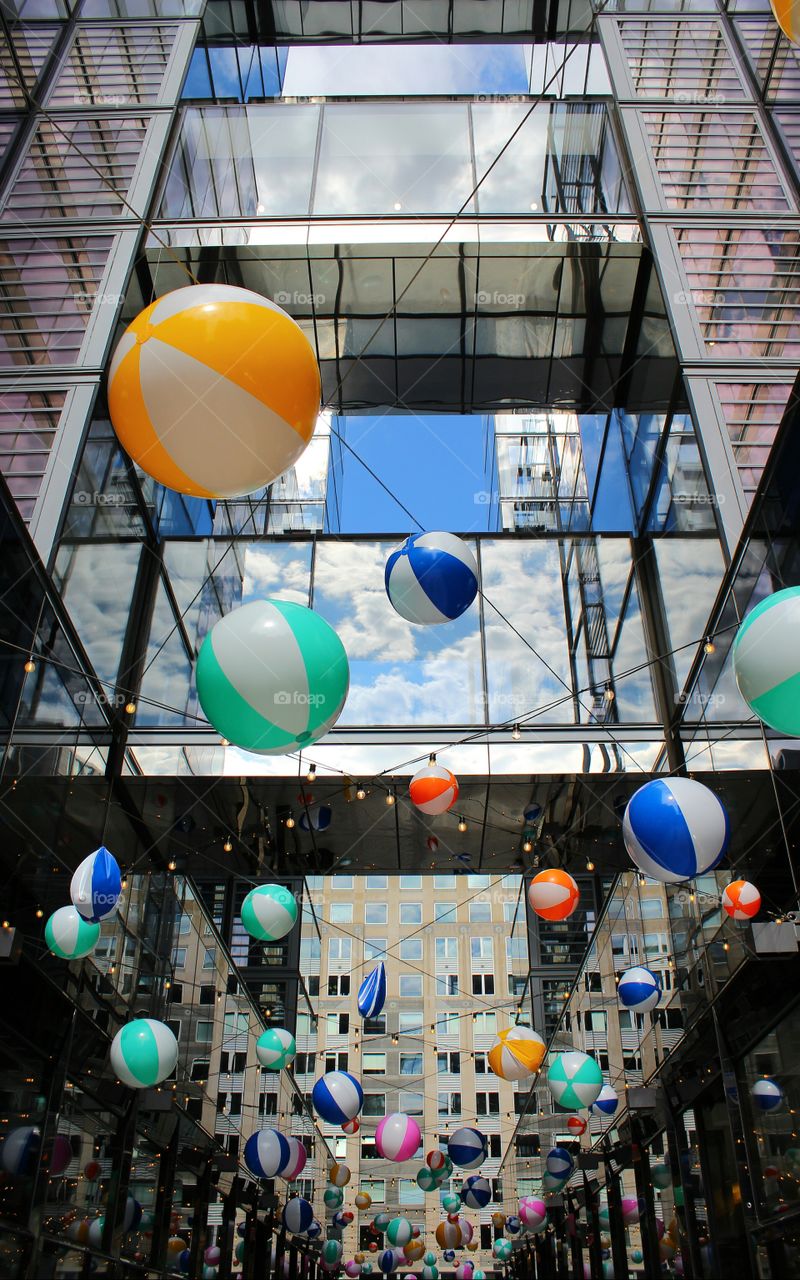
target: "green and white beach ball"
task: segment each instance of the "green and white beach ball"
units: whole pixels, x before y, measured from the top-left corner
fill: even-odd
[[[588,1055],[579,1051],[571,1051],[557,1055],[548,1069],[547,1085],[556,1103],[565,1110],[579,1110],[591,1105],[599,1094],[603,1084],[602,1071],[595,1059]]]
[[[241,916],[243,927],[250,936],[261,941],[270,942],[278,940],[286,936],[295,925],[298,915],[297,903],[293,895],[285,886],[277,884],[259,885],[248,893],[242,905]]]
[[[307,746],[326,734],[341,714],[349,689],[349,664],[343,644],[334,630],[320,615],[296,603],[277,600],[259,600],[241,606],[220,619],[205,638],[198,657],[196,671],[197,692],[204,714],[221,736],[243,749],[266,754],[288,753]]]
[[[45,938],[49,949],[55,956],[67,960],[75,960],[88,956],[94,949],[100,935],[100,924],[87,921],[79,914],[74,906],[65,906],[52,913],[45,926]]]
[[[261,1066],[272,1071],[279,1071],[291,1065],[296,1055],[296,1042],[294,1037],[286,1028],[269,1028],[258,1039],[256,1045],[256,1056]]]
[[[800,592],[800,587],[795,586],[775,592],[762,601],[746,616],[737,633],[732,647],[733,667],[738,687],[744,699],[759,719],[778,732],[790,736],[800,736]]]
[[[178,1052],[178,1044],[175,1036],[168,1026],[160,1021],[152,1019],[136,1019],[125,1025],[114,1037],[110,1051],[111,1065],[117,1077],[125,1084],[132,1088],[144,1088],[156,1085],[168,1077],[176,1066]]]

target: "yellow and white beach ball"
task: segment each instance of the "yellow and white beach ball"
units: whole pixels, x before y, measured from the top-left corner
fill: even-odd
[[[141,312],[123,334],[114,353],[108,374],[108,401],[111,420],[119,440],[135,463],[162,485],[185,494],[208,498],[228,498],[249,494],[271,483],[298,460],[312,437],[320,406],[320,378],[314,350],[296,322],[275,303],[249,290],[217,283],[190,286],[166,294]]]
[[[543,1039],[531,1028],[525,1025],[516,1025],[500,1031],[494,1044],[488,1054],[488,1063],[492,1072],[502,1079],[511,1080],[522,1080],[536,1073],[540,1068],[546,1053],[546,1045]]]

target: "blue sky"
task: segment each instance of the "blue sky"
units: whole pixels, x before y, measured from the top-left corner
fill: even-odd
[[[436,415],[348,416],[343,428],[341,418],[336,426],[357,453],[397,495],[427,530],[440,529],[456,532],[487,531],[490,506],[481,496],[492,488],[484,472],[485,418],[479,415]],[[344,448],[344,479],[342,491],[342,533],[395,533],[416,531],[409,518],[347,450]]]

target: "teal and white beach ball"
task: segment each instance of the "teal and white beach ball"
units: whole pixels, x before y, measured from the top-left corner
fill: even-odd
[[[602,1070],[594,1058],[579,1051],[573,1051],[558,1054],[548,1069],[547,1084],[551,1094],[558,1105],[567,1110],[579,1110],[592,1104],[598,1096],[603,1086]]]
[[[197,660],[196,679],[199,701],[208,720],[226,740],[246,750],[267,754],[282,754],[306,747],[327,733],[341,714],[349,689],[349,667],[346,652],[337,634],[326,621],[307,607],[289,601],[261,600],[245,604],[222,617],[205,638]]]
[[[271,1071],[279,1071],[291,1065],[296,1055],[296,1043],[295,1038],[286,1028],[268,1028],[258,1039],[256,1043],[256,1056],[261,1066]]]
[[[178,1043],[173,1033],[165,1023],[152,1019],[136,1019],[125,1025],[114,1037],[110,1051],[111,1065],[117,1077],[125,1084],[132,1088],[144,1088],[156,1085],[168,1077],[176,1066],[178,1052]]]
[[[74,906],[64,906],[55,911],[48,920],[45,926],[45,938],[50,952],[61,959],[74,960],[88,956],[94,949],[100,935],[100,925],[83,919]]]
[[[763,600],[746,616],[735,637],[732,652],[734,674],[742,696],[759,719],[778,732],[792,736],[800,736],[800,658],[798,654],[798,637],[800,633],[800,586],[794,586],[773,593]]]
[[[283,938],[295,925],[298,915],[297,903],[292,893],[285,886],[277,884],[259,885],[248,893],[242,905],[241,914],[242,924],[249,935],[261,941],[270,942]]]

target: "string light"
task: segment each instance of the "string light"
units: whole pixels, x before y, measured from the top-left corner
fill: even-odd
[[[716,649],[716,646],[712,638],[706,637],[704,644],[704,652],[709,655],[714,653]]]
[[[595,863],[589,858],[586,863],[586,870],[589,872],[593,872],[595,869]]]
[[[228,853],[232,852],[233,845],[229,835],[225,840],[223,846],[224,852]]]
[[[177,864],[174,859],[170,859],[168,863],[168,871],[173,872],[177,869]]]
[[[395,793],[393,787],[387,794],[385,800],[386,805],[391,807],[395,804],[396,798]]]
[[[604,693],[604,697],[605,701],[609,702],[613,702],[615,698],[615,693],[612,687],[610,682],[607,682],[605,686]]]
[[[32,658],[29,658],[24,665],[24,669],[26,673],[32,673],[35,669],[36,664]]]
[[[293,816],[289,814],[285,821],[285,825],[287,829],[293,829],[295,826],[295,820]]]
[[[220,745],[225,748],[231,745],[228,739],[224,737],[220,737]]]
[[[309,766],[306,776],[308,782],[313,783],[316,778],[316,766],[312,761]]]
[[[458,831],[462,833],[467,832],[467,824],[464,818],[460,816],[458,823]]]
[[[41,907],[39,907],[36,911],[36,918],[40,919],[43,917],[44,913]]]
[[[133,715],[136,711],[137,707],[136,703],[131,699],[126,703],[124,709],[127,715]]]
[[[526,838],[524,842],[522,847],[524,852],[528,853],[532,852],[533,845],[530,839]]]
[[[512,732],[512,737],[514,741],[519,741],[521,737],[521,732],[519,724],[514,724]]]
[[[359,783],[356,792],[356,798],[359,800],[364,800],[366,795],[364,787]]]

